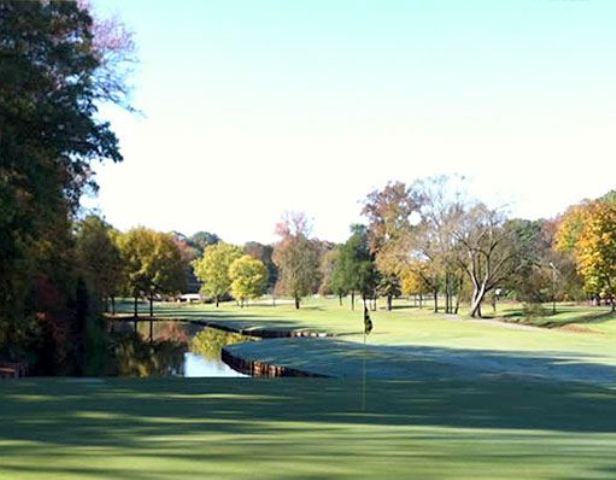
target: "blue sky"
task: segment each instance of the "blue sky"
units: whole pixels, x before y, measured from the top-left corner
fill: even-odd
[[[211,230],[230,242],[272,241],[274,224],[285,210],[302,210],[314,219],[314,234],[338,242],[347,236],[349,224],[359,220],[360,201],[369,191],[395,179],[409,182],[426,175],[457,172],[470,178],[470,191],[494,206],[506,205],[512,215],[529,217],[552,216],[573,202],[599,195],[616,186],[616,2],[608,0],[450,1],[347,1],[175,0],[141,1],[99,0],[93,4],[102,13],[118,13],[135,34],[140,62],[131,81],[134,86],[133,104],[145,114],[137,117],[111,108],[102,109],[120,138],[125,162],[98,168],[99,196],[86,202],[99,208],[114,225],[123,229],[138,225],[190,233],[199,230]]]

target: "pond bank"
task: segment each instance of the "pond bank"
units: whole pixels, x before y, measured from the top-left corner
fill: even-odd
[[[135,323],[142,324],[151,322],[155,325],[169,323],[185,323],[251,338],[257,338],[266,341],[277,339],[315,339],[335,336],[330,333],[304,329],[283,328],[279,329],[254,327],[236,327],[216,321],[183,318],[173,319],[154,317],[137,317],[124,317],[122,318],[110,318],[114,321],[125,323]],[[220,358],[222,362],[233,370],[242,374],[257,377],[304,377],[329,378],[330,376],[309,371],[304,369],[292,368],[257,360],[242,357],[236,353],[232,353],[224,346],[220,352]]]
[[[255,377],[300,377],[323,378],[332,378],[326,375],[318,374],[298,369],[275,365],[262,361],[245,359],[237,355],[230,352],[227,348],[222,348],[222,358],[223,362],[233,369],[241,373]]]

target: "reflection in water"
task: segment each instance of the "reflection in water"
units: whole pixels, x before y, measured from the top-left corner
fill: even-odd
[[[221,351],[224,346],[234,344],[250,341],[250,337],[245,336],[237,333],[229,332],[217,329],[205,327],[192,338],[190,350],[201,355],[210,360],[219,360],[221,355]]]
[[[116,373],[121,376],[133,376],[146,377],[151,376],[222,377],[231,377],[246,376],[233,370],[220,359],[223,346],[252,340],[251,338],[235,333],[179,322],[158,322],[154,324],[153,340],[149,341],[149,322],[138,324],[138,335],[134,334],[128,324],[119,325],[114,334],[114,350],[116,362]]]
[[[187,344],[170,340],[158,339],[151,342],[143,340],[139,335],[129,334],[120,334],[117,339],[115,345],[115,353],[117,373],[121,376],[136,376],[141,377],[175,375],[183,375],[184,369],[184,355]]]

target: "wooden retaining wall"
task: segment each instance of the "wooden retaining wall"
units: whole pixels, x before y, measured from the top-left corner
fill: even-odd
[[[223,362],[238,372],[255,377],[302,377],[325,378],[329,378],[328,376],[304,371],[292,368],[273,365],[263,362],[255,360],[246,360],[229,352],[226,348],[223,348],[221,355]]]

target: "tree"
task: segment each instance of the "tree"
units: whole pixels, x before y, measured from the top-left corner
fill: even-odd
[[[107,299],[111,300],[112,314],[115,314],[115,298],[120,292],[125,283],[124,274],[124,260],[116,240],[117,234],[107,222],[95,215],[90,215],[76,225],[76,254],[79,267],[88,285],[89,290],[99,297],[107,305]]]
[[[149,299],[150,309],[150,317],[153,317],[153,302],[155,294],[177,294],[185,287],[185,277],[184,272],[185,266],[173,235],[156,231],[142,227],[137,227],[119,236],[119,245],[126,263],[128,286],[135,300],[134,305],[135,320],[138,316],[137,300],[143,294]]]
[[[219,236],[213,233],[205,231],[197,232],[187,239],[187,243],[198,251],[198,255],[201,256],[203,255],[204,251],[208,246],[217,244],[222,241]]]
[[[412,220],[413,215],[419,215],[422,202],[421,196],[401,182],[388,183],[382,190],[375,190],[368,195],[361,213],[368,218],[368,239],[370,251],[374,255],[377,268],[381,276],[377,292],[387,297],[387,309],[391,310],[393,297],[399,295],[400,289],[400,276],[404,265],[408,259],[411,239],[415,227]]]
[[[321,258],[319,269],[321,276],[321,282],[319,286],[319,294],[324,295],[331,295],[334,291],[334,279],[333,277],[336,265],[339,260],[340,253],[339,248],[333,248],[323,254]]]
[[[94,163],[106,159],[117,162],[122,160],[117,139],[110,127],[97,112],[101,102],[121,103],[125,86],[122,67],[132,54],[129,43],[116,43],[114,62],[109,61],[112,46],[102,36],[88,10],[73,2],[19,1],[1,0],[0,9],[0,148],[0,350],[12,349],[8,356],[19,355],[14,347],[26,347],[27,340],[47,331],[55,338],[39,342],[53,344],[56,352],[78,341],[62,332],[78,332],[77,312],[68,310],[61,305],[74,305],[83,288],[74,277],[75,272],[70,229],[83,191],[96,191],[91,169]],[[117,21],[115,33],[122,29]],[[111,31],[107,38],[114,38]]]
[[[245,300],[257,298],[263,294],[267,284],[268,276],[267,269],[263,262],[249,255],[244,255],[233,262],[229,268],[229,276],[231,280],[231,293],[236,299],[240,301],[240,304],[243,308]]]
[[[584,224],[587,217],[590,206],[590,201],[585,201],[580,204],[574,205],[568,208],[564,214],[559,218],[558,223],[555,240],[555,247],[558,251],[565,252],[573,252],[584,228]]]
[[[276,226],[276,232],[281,239],[274,245],[273,260],[279,270],[278,287],[281,291],[292,296],[296,309],[300,308],[300,300],[307,295],[313,293],[314,286],[319,274],[319,253],[317,245],[308,237],[310,230],[306,216],[300,213],[289,213],[284,216],[282,221]]]
[[[422,308],[423,304],[423,295],[433,291],[433,282],[431,281],[430,270],[430,264],[426,261],[419,261],[415,260],[408,263],[402,272],[401,277],[401,293],[408,295],[419,295],[419,308]]]
[[[198,278],[203,282],[202,291],[204,294],[214,298],[217,308],[222,297],[230,292],[231,284],[231,279],[229,276],[229,268],[234,261],[242,256],[242,250],[237,246],[221,242],[209,246],[205,248],[203,257],[194,263],[195,272]]]
[[[262,244],[258,242],[251,241],[246,243],[243,248],[245,253],[252,256],[257,259],[262,261],[268,270],[268,281],[267,288],[272,291],[276,283],[278,276],[278,270],[272,259],[273,251],[273,246]]]
[[[610,301],[612,307],[612,311],[616,311],[616,204],[600,201],[596,201],[588,207],[583,229],[575,246],[575,254],[578,265],[578,270],[584,279],[587,292],[597,295],[602,295]]]
[[[444,291],[445,297],[445,313],[457,313],[465,274],[461,267],[466,254],[461,248],[455,233],[468,206],[469,202],[466,198],[463,187],[464,177],[452,176],[435,176],[417,181],[412,187],[417,197],[421,199],[421,220],[412,239],[413,258],[429,262],[429,275],[425,280],[431,284],[434,301],[434,312],[438,312],[438,302],[439,292]]]
[[[484,296],[505,280],[514,270],[515,246],[511,239],[511,231],[504,228],[505,217],[502,213],[488,208],[481,203],[472,208],[461,217],[459,224],[455,231],[455,236],[464,252],[466,258],[462,257],[458,261],[470,279],[473,289],[470,311],[472,317],[482,317],[481,306]]]
[[[174,241],[180,252],[182,260],[185,266],[184,268],[184,272],[186,288],[186,293],[198,293],[200,289],[201,285],[194,272],[193,262],[202,254],[197,248],[191,245],[187,236],[179,232],[172,232],[174,237]]]
[[[378,294],[385,297],[387,301],[387,310],[391,311],[393,307],[392,305],[393,299],[399,296],[401,292],[400,269],[397,269],[398,274],[393,274],[385,275],[381,274],[378,281],[377,290],[376,288]]]
[[[364,302],[368,299],[374,297],[378,280],[378,273],[374,261],[374,256],[369,249],[368,230],[364,225],[354,225],[350,228],[352,233],[348,240],[340,247],[340,257],[334,273],[335,278],[341,282],[345,290],[351,293],[351,309],[354,309],[354,301],[355,293],[360,293]]]

